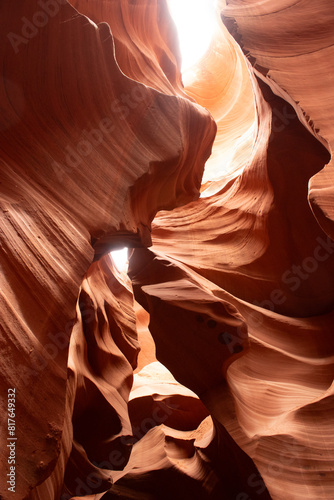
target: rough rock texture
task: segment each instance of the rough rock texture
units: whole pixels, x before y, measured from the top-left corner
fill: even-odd
[[[217,9],[217,23],[211,47],[200,65],[181,77],[176,34],[165,0],[19,0],[0,4],[0,56],[2,71],[0,82],[0,246],[0,309],[1,465],[0,498],[25,500],[134,499],[318,500],[334,498],[333,385],[334,351],[333,328],[334,310],[334,209],[331,154],[334,140],[333,93],[333,8],[330,1],[254,0],[221,1]],[[132,249],[128,276],[116,268],[107,252],[127,244]],[[9,458],[14,456],[14,492],[8,490]],[[15,413],[8,405],[8,389],[15,389]]]

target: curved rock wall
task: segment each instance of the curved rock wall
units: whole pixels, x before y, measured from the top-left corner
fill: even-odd
[[[0,4],[0,54],[3,75],[0,80],[1,222],[0,328],[1,442],[1,498],[48,500],[133,498],[140,499],[329,499],[334,496],[333,447],[332,431],[334,344],[333,338],[334,266],[332,168],[333,119],[332,114],[332,2],[221,0],[213,40],[204,60],[181,78],[177,39],[166,0],[20,0]],[[131,249],[129,277],[117,270],[107,252],[127,244]],[[7,395],[15,389],[15,412]]]

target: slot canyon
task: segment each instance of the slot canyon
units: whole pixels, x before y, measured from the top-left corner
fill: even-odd
[[[217,0],[211,42],[201,59],[183,70],[176,26],[167,0],[0,0],[0,194],[0,347],[1,429],[0,500],[131,500],[334,500],[334,176],[331,152],[334,144],[334,6],[332,0]],[[128,248],[128,267],[117,267],[112,251]]]

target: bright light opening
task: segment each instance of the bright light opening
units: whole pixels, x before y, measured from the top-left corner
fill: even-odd
[[[119,272],[127,271],[128,265],[128,249],[129,248],[125,247],[119,250],[115,250],[110,252],[110,255],[115,265]]]
[[[209,46],[214,33],[216,21],[216,14],[215,12],[216,0],[168,0],[171,14],[177,27],[182,58],[182,71],[188,69],[199,61],[203,57]]]

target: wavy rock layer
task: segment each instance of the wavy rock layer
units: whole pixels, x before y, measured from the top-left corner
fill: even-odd
[[[221,1],[213,41],[203,62],[180,79],[180,57],[166,0],[72,0],[22,0],[0,4],[0,56],[3,70],[0,82],[1,219],[0,334],[1,347],[0,386],[4,409],[1,413],[1,470],[8,470],[7,390],[16,388],[16,493],[12,493],[1,479],[0,497],[33,500],[199,498],[235,500],[266,499],[313,500],[334,498],[334,452],[332,427],[334,348],[333,334],[334,268],[332,164],[333,122],[332,64],[333,10],[330,1]],[[117,270],[107,252],[126,244],[132,248],[128,277]]]
[[[231,0],[223,13],[229,27],[234,22],[232,29],[244,50],[255,63],[255,68],[265,75],[265,79],[278,95],[285,95],[287,99],[295,103],[300,115],[314,135],[332,151],[334,135],[333,92],[333,45],[334,37],[332,26],[334,15],[331,2],[323,0],[315,4],[307,0],[300,1],[286,0],[278,3],[274,1],[260,2]],[[329,236],[333,238],[333,190],[333,170],[332,161],[310,179],[310,203],[319,223]]]
[[[183,204],[198,197],[204,163],[209,154],[215,131],[215,124],[207,112],[187,99],[161,93],[127,77],[121,72],[115,60],[113,39],[108,24],[95,24],[64,1],[46,7],[32,0],[1,4],[1,57],[3,73],[0,86],[1,114],[1,296],[1,343],[5,349],[1,361],[2,397],[7,399],[7,387],[15,387],[17,392],[16,420],[19,446],[17,450],[17,498],[25,498],[30,490],[50,476],[58,460],[67,405],[66,392],[68,385],[68,346],[73,324],[79,321],[76,311],[80,284],[95,254],[95,259],[122,241],[129,240],[135,245],[150,244],[149,225],[157,210]],[[111,401],[89,381],[87,390],[93,402],[105,409]],[[96,356],[94,368],[107,357],[93,341],[89,362]],[[2,470],[7,469],[7,455],[2,455]],[[90,312],[91,302],[84,302],[84,311]],[[6,495],[6,485],[1,482],[2,495]],[[2,414],[2,428],[5,428],[6,415]]]
[[[320,54],[331,38],[324,35],[329,30],[331,14],[329,2],[322,3],[320,11],[308,2],[286,2],[278,7],[276,2],[247,2],[229,2],[222,19],[255,67],[249,69],[253,84],[256,112],[256,127],[251,152],[241,172],[228,171],[225,178],[215,180],[207,191],[212,195],[173,213],[161,212],[154,221],[152,236],[154,252],[185,264],[210,281],[214,294],[229,301],[238,309],[248,327],[251,349],[229,367],[227,378],[232,397],[221,390],[216,390],[214,406],[223,423],[237,442],[255,461],[273,498],[285,498],[288,490],[291,499],[333,497],[332,438],[325,417],[319,418],[326,407],[327,419],[333,411],[333,343],[331,334],[333,322],[333,242],[330,238],[330,177],[322,184],[318,181],[331,171],[331,144],[330,109],[321,110],[322,96],[332,95],[329,85],[312,75],[314,64],[331,75],[331,62]],[[326,136],[316,123],[316,116],[328,126]],[[302,61],[296,48],[296,43],[306,53]],[[305,112],[307,98],[315,113]],[[226,144],[222,150],[221,165],[223,170]],[[215,110],[216,103],[208,101],[207,108]],[[219,142],[215,146],[219,158]]]

